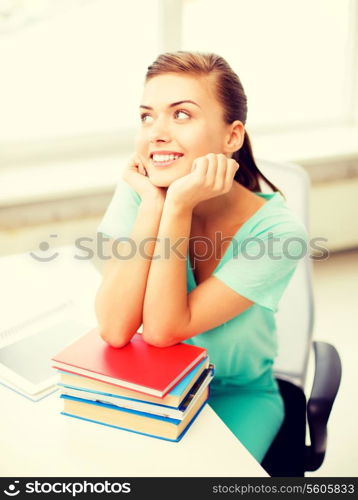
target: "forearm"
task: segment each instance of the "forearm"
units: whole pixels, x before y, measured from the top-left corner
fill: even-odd
[[[188,306],[186,267],[186,258],[188,251],[189,239],[191,227],[192,213],[190,209],[182,208],[172,203],[167,199],[165,203],[158,233],[158,238],[155,249],[155,255],[160,255],[160,258],[152,261],[148,277],[143,312],[144,337],[149,343],[162,346],[176,344],[176,331],[180,330],[180,325],[188,323],[190,319],[190,312]]]
[[[152,199],[142,200],[133,229],[130,242],[120,242],[113,251],[113,255],[96,296],[95,307],[101,334],[104,339],[112,345],[119,347],[126,344],[136,332],[142,323],[143,319],[143,305],[148,275],[155,246],[155,239],[158,233],[164,200]]]

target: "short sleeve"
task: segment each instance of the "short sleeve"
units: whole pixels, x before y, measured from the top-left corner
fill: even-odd
[[[233,256],[212,274],[236,292],[257,304],[276,312],[278,308],[278,304],[300,261],[306,254],[308,250],[308,235],[303,225],[286,224],[278,224],[263,232],[259,232],[256,236],[249,235],[241,241],[236,243],[236,251]]]
[[[117,185],[114,194],[98,227],[96,232],[100,232],[111,238],[130,237],[137,216],[138,208],[141,202],[141,198],[133,188],[128,183],[121,179]]]

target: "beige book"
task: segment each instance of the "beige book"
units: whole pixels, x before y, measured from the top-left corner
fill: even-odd
[[[68,415],[90,420],[94,422],[108,425],[118,427],[123,429],[176,441],[182,434],[189,425],[208,398],[209,394],[209,388],[207,387],[185,418],[181,421],[135,412],[97,403],[85,402],[72,399],[66,396],[62,396],[64,399],[64,413]]]

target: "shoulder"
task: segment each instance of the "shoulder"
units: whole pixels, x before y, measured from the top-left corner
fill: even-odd
[[[97,229],[97,232],[101,232],[109,236],[116,238],[120,236],[127,237],[130,235],[131,231],[137,215],[138,209],[141,203],[141,198],[133,188],[128,183],[121,179],[120,179],[116,186],[113,196]]]
[[[266,202],[259,210],[256,217],[251,217],[252,221],[249,220],[248,229],[247,233],[250,237],[255,236],[260,237],[264,237],[271,233],[276,236],[295,235],[304,239],[308,239],[308,233],[304,223],[298,214],[294,213],[292,209],[288,206],[286,201],[282,195],[278,192],[277,192],[266,195],[262,194],[261,196],[266,198]]]
[[[259,260],[262,265],[270,265],[273,263],[265,261],[271,257],[269,256],[282,257],[280,264],[284,265],[286,260],[284,257],[289,255],[292,260],[296,261],[306,254],[309,249],[309,235],[304,223],[299,216],[290,209],[282,195],[277,192],[266,196],[267,201],[246,223],[241,230],[236,234],[232,256],[235,259],[243,255],[250,259],[256,260],[257,256],[262,256]],[[257,261],[255,270],[259,269]]]

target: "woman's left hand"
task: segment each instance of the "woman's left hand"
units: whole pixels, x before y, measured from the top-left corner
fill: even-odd
[[[166,196],[166,201],[178,204],[183,208],[193,209],[199,203],[203,201],[229,192],[232,186],[234,176],[239,167],[238,163],[233,158],[228,158],[223,154],[218,154],[210,153],[194,160],[191,172],[173,182],[168,188]]]

